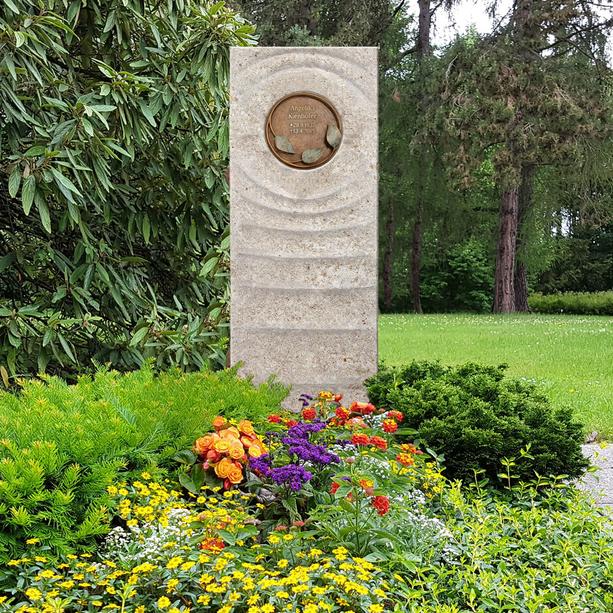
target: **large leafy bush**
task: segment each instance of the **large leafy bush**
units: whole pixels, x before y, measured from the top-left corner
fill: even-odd
[[[219,340],[226,320],[227,224],[228,93],[229,47],[250,44],[253,28],[221,2],[130,0],[6,0],[0,9],[0,367],[5,384],[10,375],[44,371],[64,375],[90,367],[92,358],[121,369],[134,368],[153,355],[161,366],[201,367],[208,362],[223,362],[224,346]]]
[[[490,367],[470,363],[457,367],[446,367],[437,363],[414,362],[406,367],[382,367],[378,374],[366,381],[370,401],[382,407],[396,409],[405,413],[407,425],[418,430],[420,439],[438,453],[444,454],[448,477],[473,480],[475,471],[485,471],[492,480],[498,480],[503,459],[518,459],[529,446],[529,457],[524,457],[510,472],[515,478],[530,479],[537,473],[541,475],[566,475],[576,477],[583,473],[588,464],[581,451],[582,426],[574,421],[570,410],[562,408],[554,409],[532,383],[505,378],[504,367]]]
[[[190,446],[196,437],[210,428],[214,415],[242,416],[261,424],[268,413],[280,404],[286,393],[285,388],[270,383],[255,389],[248,381],[239,379],[232,370],[210,373],[205,372],[185,374],[175,371],[155,376],[149,368],[123,375],[103,370],[92,377],[81,377],[76,385],[69,385],[54,376],[42,381],[27,381],[18,395],[0,392],[0,481],[0,561],[14,554],[28,538],[36,538],[57,552],[92,546],[92,538],[108,531],[107,486],[120,477],[144,469],[154,470],[172,465],[172,458],[178,451]]]

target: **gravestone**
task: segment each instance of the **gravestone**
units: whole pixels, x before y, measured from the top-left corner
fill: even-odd
[[[260,382],[273,375],[292,387],[291,397],[326,390],[343,393],[347,400],[364,399],[363,380],[377,370],[377,48],[231,48],[230,95],[231,352],[231,363],[243,362],[242,372]]]

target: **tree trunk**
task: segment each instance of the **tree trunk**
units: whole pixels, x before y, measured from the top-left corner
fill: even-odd
[[[387,312],[391,312],[393,301],[393,265],[395,241],[395,236],[396,226],[395,222],[394,199],[389,198],[388,212],[385,229],[385,233],[386,241],[383,262],[383,280],[384,302],[384,307]]]
[[[493,313],[509,313],[514,311],[515,305],[514,275],[515,271],[515,255],[517,234],[519,190],[515,188],[504,190],[502,195],[500,209],[500,223],[496,259],[495,282],[494,292]]]
[[[521,172],[521,181],[518,198],[518,223],[515,258],[516,257],[514,284],[515,300],[515,311],[522,312],[529,312],[528,301],[527,267],[525,261],[525,257],[527,237],[527,231],[525,227],[527,217],[532,205],[535,168],[533,165],[523,165]]]
[[[421,261],[423,237],[423,205],[425,189],[424,175],[426,171],[423,157],[420,157],[417,168],[416,199],[415,221],[413,225],[411,249],[411,263],[410,282],[414,313],[423,313],[421,301]],[[431,21],[431,0],[418,0],[419,13],[418,18],[418,33],[416,51],[419,65],[418,72],[418,79],[423,81],[423,59],[431,53],[430,39]]]
[[[413,303],[413,308],[414,312],[419,314],[423,313],[421,302],[420,280],[421,268],[422,238],[422,207],[421,196],[421,192],[418,196],[415,219],[413,227],[411,253],[411,287]],[[423,193],[423,186],[421,190]]]

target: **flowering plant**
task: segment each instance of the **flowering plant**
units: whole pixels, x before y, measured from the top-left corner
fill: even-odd
[[[174,458],[190,466],[189,473],[181,473],[180,480],[183,486],[193,493],[197,493],[205,482],[213,484],[217,481],[221,481],[226,491],[244,480],[244,470],[249,458],[256,458],[267,452],[267,447],[256,433],[252,423],[248,420],[241,420],[237,423],[228,420],[218,415],[213,421],[213,431],[197,439],[192,450],[182,452]]]

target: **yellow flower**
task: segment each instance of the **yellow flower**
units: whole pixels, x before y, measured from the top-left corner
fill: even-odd
[[[26,544],[30,545],[38,543],[40,543],[40,539],[36,538],[30,538],[26,540]]]
[[[179,567],[183,561],[183,558],[180,556],[176,556],[171,558],[168,562],[166,566],[169,569],[173,569]]]
[[[384,609],[382,605],[378,604],[371,604],[368,609],[369,613],[383,613]]]
[[[45,569],[47,570],[44,570],[39,573],[39,577],[44,578],[52,578],[55,576],[55,572],[49,569]]]
[[[25,592],[26,595],[30,600],[35,601],[40,600],[42,596],[42,593],[36,588],[28,588]]]
[[[171,603],[171,601],[165,596],[163,596],[158,599],[157,604],[160,609],[165,609],[169,607]]]
[[[167,589],[168,591],[172,591],[176,588],[179,583],[179,580],[175,578],[171,579],[167,582]]]

